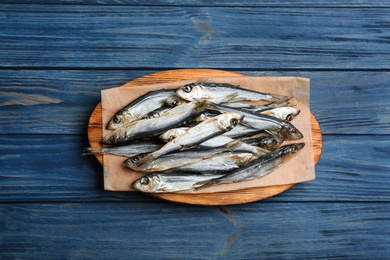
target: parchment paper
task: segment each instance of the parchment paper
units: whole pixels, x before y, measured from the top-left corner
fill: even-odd
[[[241,183],[219,185],[198,191],[200,193],[227,191],[252,187],[290,184],[314,180],[315,176],[311,128],[310,123],[310,82],[308,78],[296,77],[213,77],[215,78],[185,80],[168,83],[129,87],[121,87],[103,90],[101,93],[102,105],[103,136],[107,135],[111,130],[107,130],[106,126],[111,117],[120,109],[136,98],[152,90],[161,89],[175,89],[183,85],[190,83],[203,81],[238,85],[243,88],[269,93],[282,94],[293,98],[289,101],[302,111],[291,123],[301,131],[305,138],[294,141],[285,141],[282,145],[293,142],[304,142],[305,146],[297,155],[278,168],[270,174],[262,178],[257,180],[241,182]],[[104,186],[105,190],[118,191],[131,191],[135,190],[131,186],[132,182],[146,174],[141,172],[134,171],[124,166],[123,162],[125,158],[112,155],[103,155],[104,177]],[[194,193],[194,191],[182,191],[182,193]]]

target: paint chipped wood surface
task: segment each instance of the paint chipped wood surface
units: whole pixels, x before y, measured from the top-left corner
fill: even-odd
[[[0,259],[118,259],[123,258],[140,259],[248,259],[387,259],[389,254],[390,184],[390,121],[389,22],[390,2],[381,0],[367,1],[291,1],[287,0],[267,1],[214,1],[176,0],[142,1],[78,0],[54,1],[3,0],[0,6],[0,122]],[[103,192],[102,167],[94,157],[81,156],[83,147],[88,146],[87,123],[100,98],[100,90],[120,86],[133,79],[162,71],[182,68],[211,68],[255,76],[300,76],[311,78],[311,110],[320,124],[323,135],[323,152],[316,168],[317,179],[313,182],[301,183],[275,196],[256,202],[231,206],[207,207],[169,202],[134,192]]]
[[[247,188],[242,190],[213,193],[191,194],[168,193],[156,194],[149,194],[155,197],[178,202],[203,205],[231,205],[251,202],[273,196],[291,188],[295,184],[289,184],[285,185],[279,185],[264,187]],[[128,87],[171,82],[189,79],[193,79],[205,77],[223,77],[246,76],[242,74],[226,71],[202,69],[183,69],[179,70],[174,70],[159,72],[136,79],[123,85],[122,87]],[[99,103],[92,114],[88,126],[88,134],[91,147],[101,147],[102,133],[102,114],[101,103]],[[311,112],[311,120],[313,147],[313,152],[315,164],[318,162],[322,151],[322,136],[320,126]],[[103,155],[95,155],[101,164],[103,164]]]

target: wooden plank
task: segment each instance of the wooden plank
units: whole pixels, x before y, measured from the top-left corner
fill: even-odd
[[[93,156],[81,156],[82,150],[88,143],[86,136],[72,135],[2,135],[0,139],[0,163],[1,167],[0,182],[0,202],[79,201],[123,201],[130,202],[161,201],[136,192],[109,192],[103,191],[103,184],[102,167]],[[316,181],[298,184],[289,190],[265,201],[338,201],[342,202],[355,201],[390,201],[390,192],[388,188],[390,184],[389,143],[389,135],[363,135],[351,136],[341,135],[329,136],[323,138],[323,152],[316,168]]]
[[[26,133],[45,134],[82,134],[87,133],[88,120],[96,106],[100,101],[100,90],[120,86],[133,79],[155,72],[150,70],[0,70],[0,121],[0,134],[22,134]],[[302,76],[311,78],[311,110],[318,121],[324,134],[390,134],[390,112],[389,108],[390,90],[387,86],[390,81],[390,72],[381,71],[253,71],[239,70],[235,72],[253,76]]]
[[[4,68],[142,68],[213,68],[236,69],[254,68],[263,69],[390,69],[389,60],[390,50],[388,46],[390,17],[388,8],[242,8],[217,7],[139,6],[27,5],[3,5],[1,10],[0,33],[2,40],[0,47],[0,66]]]
[[[206,1],[190,0],[129,0],[114,1],[108,0],[58,0],[54,3],[57,5],[116,5],[114,6],[127,5],[132,6],[136,5],[147,6],[212,6],[221,7],[219,6],[233,7],[283,7],[287,6],[302,7],[315,7],[319,8],[328,7],[373,7],[390,7],[389,2],[385,0],[365,1],[344,0],[340,1],[335,0],[329,1],[320,0],[302,1],[281,0],[269,1],[265,1],[247,0],[243,1],[237,0],[231,0],[227,1],[223,0]],[[53,4],[53,1],[47,0],[37,0],[33,1],[27,0],[3,0],[2,4]]]
[[[285,259],[289,258],[304,259],[322,258],[347,259],[387,259],[389,251],[390,237],[390,217],[389,203],[253,203],[231,207],[202,207],[160,202],[158,203],[122,203],[8,204],[0,205],[1,213],[0,217],[1,231],[0,258],[55,259],[82,259],[86,258],[103,259],[116,259],[125,256],[130,259],[198,259]]]

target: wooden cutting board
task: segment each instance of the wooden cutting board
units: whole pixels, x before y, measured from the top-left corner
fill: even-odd
[[[193,194],[170,193],[154,194],[148,194],[156,197],[177,202],[202,205],[231,205],[252,202],[273,196],[291,188],[294,184],[282,185],[262,187],[251,188],[225,192]],[[204,77],[243,76],[247,75],[227,71],[204,69],[180,69],[174,70],[164,71],[147,75],[133,80],[122,86],[123,87],[139,86],[151,84],[164,83],[182,80],[199,78]],[[102,138],[102,108],[100,102],[91,115],[88,126],[88,137],[91,147],[100,147]],[[320,127],[315,117],[310,112],[311,120],[311,124],[313,143],[313,151],[315,164],[317,164],[322,152],[322,135]],[[102,165],[103,163],[103,155],[96,155],[96,157]]]

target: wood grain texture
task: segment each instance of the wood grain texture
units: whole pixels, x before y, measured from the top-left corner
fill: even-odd
[[[231,205],[256,201],[276,195],[294,186],[294,184],[280,185],[269,187],[262,187],[250,188],[238,191],[232,191],[217,193],[187,194],[172,193],[150,194],[155,197],[178,202],[202,205]],[[182,69],[180,70],[172,70],[159,72],[145,76],[127,83],[121,87],[143,86],[144,85],[177,81],[187,79],[193,79],[207,77],[211,77],[247,76],[242,74],[227,71],[203,69]],[[91,147],[102,147],[101,142],[103,138],[102,133],[102,109],[99,105],[95,109],[91,116],[88,126],[88,137]],[[311,113],[311,121],[314,160],[316,164],[320,157],[322,150],[322,136],[320,126],[315,118]],[[103,155],[95,155],[101,164],[103,164]]]
[[[3,5],[0,14],[4,19],[0,19],[0,33],[2,37],[0,48],[0,68],[150,68],[154,69],[171,68],[211,68],[240,69],[250,68],[265,69],[390,69],[389,60],[390,17],[388,8],[268,8],[159,6],[137,6],[23,5]]]
[[[83,134],[87,132],[87,123],[92,112],[100,100],[100,90],[120,86],[134,79],[156,72],[152,70],[0,70],[0,80],[1,92],[6,94],[0,96],[0,134]],[[320,124],[323,134],[390,134],[390,112],[389,108],[390,92],[388,85],[390,81],[390,72],[381,71],[258,71],[239,70],[238,73],[253,76],[299,76],[311,78],[311,110]],[[28,96],[31,95],[40,95],[50,99],[63,101],[58,103],[43,103],[37,104],[17,103],[21,99],[14,96]]]
[[[306,7],[310,8],[314,7],[319,8],[329,7],[333,8],[338,7],[346,8],[347,7],[351,8],[356,7],[390,7],[389,1],[381,0],[370,1],[366,0],[362,1],[347,0],[339,1],[335,0],[329,1],[320,0],[302,1],[281,0],[269,1],[246,0],[242,1],[238,0],[228,0],[230,1],[220,0],[209,1],[203,0],[202,1],[196,0],[147,0],[149,1],[141,0],[122,0],[118,1],[106,0],[57,0],[55,4],[58,5],[102,5],[125,6],[188,6],[195,7],[193,6],[232,7],[281,7],[285,8],[286,6],[297,7]],[[53,4],[53,1],[47,0],[37,0],[33,1],[27,0],[2,0],[2,3],[7,4]]]
[[[32,204],[0,205],[1,214],[0,219],[2,230],[0,253],[0,258],[29,259],[114,259],[123,257],[130,259],[282,259],[288,258],[311,259],[319,258],[332,259],[388,259],[390,236],[390,230],[386,227],[390,225],[390,210],[388,203],[255,203],[226,207],[204,207],[175,204],[161,201],[157,203],[81,203]]]
[[[81,156],[83,148],[88,145],[87,135],[0,135],[0,163],[1,167],[0,180],[0,203],[45,202],[113,202],[117,201],[129,203],[138,202],[148,203],[157,200],[137,192],[111,192],[103,190],[103,181],[102,168],[96,159],[91,156]],[[316,167],[316,181],[301,183],[278,195],[264,201],[269,202],[305,202],[309,201],[346,203],[355,201],[368,202],[376,201],[390,202],[390,192],[388,188],[390,184],[390,149],[389,151],[390,141],[389,135],[358,135],[354,136],[346,135],[324,135],[322,156]]]
[[[158,256],[165,259],[389,259],[390,150],[389,69],[389,1],[319,0],[298,1],[284,0],[267,1],[143,0],[35,0],[2,0],[0,8],[0,259],[154,259]],[[311,78],[311,110],[320,124],[324,135],[324,149],[316,169],[317,181],[298,184],[276,196],[257,202],[225,207],[205,207],[167,202],[137,193],[103,191],[102,167],[95,158],[81,156],[81,151],[88,144],[86,123],[100,99],[100,90],[120,86],[133,79],[156,72],[176,68],[212,68],[232,71],[252,76],[302,76]]]

